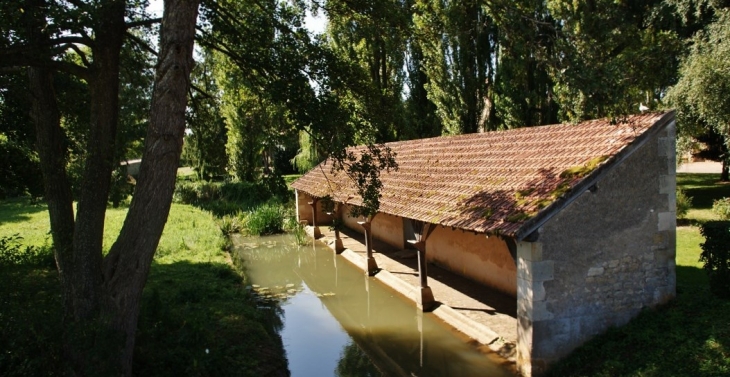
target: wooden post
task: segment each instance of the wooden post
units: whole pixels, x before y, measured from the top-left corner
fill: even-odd
[[[420,293],[417,297],[417,305],[424,311],[429,311],[435,308],[436,304],[431,288],[428,286],[427,277],[426,245],[425,241],[417,241],[409,240],[409,242],[415,246],[418,252],[418,262],[420,286],[419,289]]]
[[[373,256],[372,249],[372,240],[371,221],[370,220],[366,221],[362,221],[357,223],[363,227],[365,234],[365,238],[367,254],[367,275],[371,276],[375,275],[379,270],[376,262]]]
[[[344,251],[344,247],[343,242],[340,236],[339,226],[341,221],[340,203],[334,203],[333,212],[328,212],[328,215],[332,216],[333,220],[335,235],[335,250],[336,254],[340,254]]]
[[[320,230],[317,224],[317,206],[318,198],[312,198],[312,201],[308,202],[312,208],[313,235],[314,239],[318,239],[322,237],[322,235]]]

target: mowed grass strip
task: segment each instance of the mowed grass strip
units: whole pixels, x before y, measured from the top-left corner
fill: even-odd
[[[282,325],[276,313],[258,310],[244,286],[245,277],[234,269],[226,252],[220,249],[225,241],[211,214],[189,205],[173,204],[167,224],[163,233],[143,296],[136,347],[134,371],[136,375],[170,376],[197,375],[253,376],[274,375],[286,370],[286,362],[280,338],[276,331]],[[61,350],[62,312],[57,272],[46,267],[32,266],[13,266],[0,269],[0,376],[64,375]],[[21,234],[23,245],[41,246],[50,244],[48,215],[44,205],[34,204],[24,198],[0,202],[0,237]],[[122,226],[127,208],[108,208],[103,248],[108,250]]]

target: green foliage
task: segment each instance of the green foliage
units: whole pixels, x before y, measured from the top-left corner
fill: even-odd
[[[28,110],[31,105],[28,95],[28,87],[27,78],[19,75],[0,75],[0,178],[0,198],[28,195],[38,197],[43,195],[43,184],[38,155],[35,150],[35,131]]]
[[[710,288],[713,293],[719,297],[730,299],[730,222],[726,221],[711,221],[701,225],[701,233],[705,238],[705,242],[701,244],[702,250],[700,257],[700,261],[704,262],[704,268],[708,275],[710,284]]]
[[[286,232],[293,234],[298,245],[303,246],[310,244],[312,240],[307,234],[302,224],[297,221],[296,214],[291,211],[286,218],[284,224],[284,228]]]
[[[560,105],[562,117],[568,120],[582,120],[609,116],[616,117],[637,112],[641,102],[652,108],[659,106],[662,96],[675,79],[678,64],[677,57],[683,48],[675,30],[665,28],[664,13],[662,3],[646,4],[617,2],[612,0],[603,0],[588,2],[576,2],[561,0],[547,1],[547,8],[557,25],[561,37],[556,38],[554,48],[557,55],[549,59],[551,76],[555,83],[553,90]],[[671,15],[665,24],[671,24]]]
[[[228,156],[225,148],[220,147],[227,143],[226,119],[223,117],[221,109],[220,89],[217,84],[214,76],[216,60],[209,54],[204,54],[202,61],[198,62],[193,70],[191,80],[198,89],[191,94],[190,105],[187,115],[187,127],[182,157],[194,168],[200,178],[206,180],[225,177],[227,173]]]
[[[0,355],[0,375],[8,377],[17,377],[42,375],[49,376],[64,376],[63,370],[62,343],[63,335],[62,302],[57,273],[54,269],[39,268],[25,265],[11,268],[0,268],[0,349],[4,350]]]
[[[276,202],[268,202],[255,208],[251,211],[245,214],[243,224],[243,228],[248,235],[266,235],[280,233],[284,232],[284,221],[287,216],[287,212],[285,206]]]
[[[43,186],[39,160],[36,152],[31,149],[29,145],[24,145],[19,141],[0,132],[0,174],[3,178],[0,182],[0,198],[14,197],[18,196],[27,195],[38,197],[43,195]]]
[[[133,191],[133,186],[130,182],[131,177],[127,175],[127,166],[121,165],[112,172],[112,180],[109,193],[109,200],[114,208],[117,208]]]
[[[730,198],[726,197],[724,198],[718,199],[713,202],[712,208],[712,212],[718,216],[720,220],[730,220]]]
[[[16,233],[10,236],[0,236],[0,267],[21,266],[32,266],[51,269],[55,267],[55,259],[51,247],[46,245],[41,247],[30,245],[25,247],[22,243],[23,237]]]
[[[683,219],[687,214],[689,210],[692,206],[692,198],[688,196],[683,189],[677,187],[676,192],[676,217],[679,219]]]
[[[274,195],[269,187],[264,183],[236,182],[214,182],[192,181],[178,181],[173,200],[180,203],[191,204],[203,209],[210,211],[217,216],[236,214],[241,211],[253,208],[269,200]],[[286,191],[285,185],[281,183]]]
[[[258,309],[250,294],[243,287],[246,278],[228,263],[226,254],[217,247],[222,238],[211,215],[188,205],[173,204],[143,295],[135,350],[134,375],[167,376],[193,375],[252,376],[273,375],[287,369],[283,348],[276,331],[281,325],[281,319],[275,311]],[[63,321],[62,299],[57,272],[49,266],[23,262],[9,267],[0,266],[0,350],[0,376],[65,376],[62,340],[66,325]],[[36,233],[45,234],[35,223],[36,214],[44,215],[40,224],[48,224],[48,215],[33,204],[3,201],[0,205],[0,241],[6,249],[17,249],[20,253],[40,250],[32,240],[38,238],[38,234],[28,234],[27,240],[12,236],[1,236],[20,225],[25,230],[24,222],[33,222]],[[127,209],[109,209],[107,214],[108,233],[119,232]],[[20,255],[25,261],[31,257]]]
[[[241,222],[238,215],[225,215],[218,219],[218,225],[220,228],[223,235],[227,237],[233,234],[238,233],[243,229]]]
[[[297,171],[303,174],[315,167],[322,159],[317,150],[314,140],[307,131],[299,131],[299,143],[300,147],[298,152],[291,161],[292,165],[296,168]]]
[[[730,124],[730,98],[726,95],[730,89],[730,8],[718,12],[716,21],[708,25],[704,31],[697,34],[692,41],[692,48],[679,69],[680,79],[668,94],[672,104],[680,109],[680,115],[693,116],[702,120],[711,126],[716,128],[721,134],[725,134]]]
[[[335,155],[334,166],[337,169],[344,170],[347,175],[355,182],[358,194],[362,200],[362,205],[353,208],[351,212],[351,216],[356,217],[362,216],[367,217],[375,215],[378,211],[380,202],[380,191],[382,188],[382,183],[380,180],[380,175],[383,170],[388,171],[391,169],[398,170],[395,154],[386,146],[381,146],[369,145],[356,153],[352,150],[348,151],[342,151]]]

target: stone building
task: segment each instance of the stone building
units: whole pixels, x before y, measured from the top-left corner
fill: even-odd
[[[643,309],[667,302],[675,296],[675,112],[630,115],[616,122],[605,119],[573,124],[552,125],[502,131],[396,142],[386,144],[396,155],[398,170],[383,173],[380,212],[370,219],[350,217],[348,209],[361,204],[352,182],[343,174],[332,171],[330,161],[324,162],[291,185],[296,189],[298,218],[315,226],[331,222],[334,217],[340,217],[347,226],[399,248],[417,247],[421,272],[421,307],[427,309],[436,298],[431,294],[425,274],[426,260],[472,279],[474,283],[509,294],[517,300],[517,365],[523,376],[541,375],[550,364],[609,327],[623,325]],[[340,210],[324,214],[321,197],[334,201]]]

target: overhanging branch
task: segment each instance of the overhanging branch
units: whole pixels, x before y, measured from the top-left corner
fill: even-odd
[[[141,27],[149,27],[155,24],[157,24],[161,23],[162,19],[163,18],[154,18],[152,19],[142,20],[138,21],[130,22],[126,24],[126,28],[127,30],[132,28]]]

